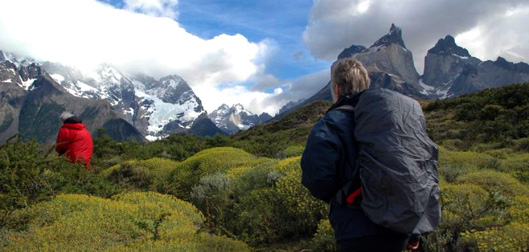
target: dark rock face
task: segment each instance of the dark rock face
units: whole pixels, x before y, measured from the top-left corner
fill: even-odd
[[[447,35],[444,39],[440,39],[435,46],[428,51],[428,53],[432,54],[443,55],[456,55],[462,57],[471,57],[467,49],[458,46],[455,42],[455,40],[453,36]]]
[[[278,114],[281,114],[292,108],[296,107],[299,103],[300,104],[305,101],[305,99],[301,99],[296,102],[294,102],[292,101],[286,104],[279,110]]]
[[[104,123],[103,127],[108,135],[115,140],[120,142],[131,141],[142,143],[144,143],[145,139],[139,131],[133,126],[126,121],[120,118],[114,118],[116,119],[111,119]]]
[[[226,133],[216,126],[207,116],[207,115],[203,114],[196,120],[190,130],[190,133],[193,134],[200,136],[208,136],[212,137],[218,134],[221,135],[227,135],[227,133]]]
[[[487,88],[493,88],[515,83],[523,83],[529,81],[529,65],[525,63],[520,63],[514,64],[500,57],[495,61],[487,61],[483,62],[479,59],[471,56],[466,49],[458,46],[455,42],[453,36],[447,36],[443,39],[440,39],[434,47],[428,51],[425,61],[425,65],[424,74],[422,78],[423,82],[437,89],[442,96],[440,98],[460,95],[481,90]]]
[[[375,47],[384,46],[388,46],[392,44],[396,44],[404,48],[406,48],[406,47],[402,38],[402,30],[398,27],[393,24],[392,24],[390,28],[390,32],[381,38],[373,44],[370,48]]]
[[[425,59],[425,65],[423,78],[423,82],[433,87],[440,88],[448,88],[455,80],[462,71],[468,66],[473,67],[477,67],[481,62],[480,60],[471,56],[466,49],[458,46],[452,36],[447,36],[443,39],[440,39],[434,47],[428,51],[428,53]]]

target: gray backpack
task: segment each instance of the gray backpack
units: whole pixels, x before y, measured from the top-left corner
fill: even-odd
[[[355,180],[344,186],[336,196],[345,199],[338,201],[353,203],[355,197],[361,194],[362,200],[357,202],[372,222],[401,233],[420,235],[432,232],[437,228],[441,217],[439,200],[440,194],[437,166],[438,158],[438,148],[427,135],[424,115],[418,102],[408,97],[396,92],[384,89],[372,89],[364,92],[360,97],[356,106],[343,106],[337,109],[354,111],[356,125],[354,134],[359,147],[359,152]]]

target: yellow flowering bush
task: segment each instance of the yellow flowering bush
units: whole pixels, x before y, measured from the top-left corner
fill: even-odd
[[[250,251],[245,244],[223,237],[212,236],[198,232],[203,220],[203,216],[193,205],[170,196],[151,192],[149,193],[133,193],[118,195],[110,199],[105,199],[83,195],[61,195],[51,201],[38,204],[32,207],[15,212],[12,218],[19,218],[19,224],[24,222],[22,229],[14,229],[5,236],[6,242],[0,250],[5,251],[199,251],[203,249],[219,249],[213,251]]]
[[[327,205],[311,196],[308,191],[301,183],[301,170],[299,162],[300,158],[296,157],[283,160],[274,165],[270,166],[270,171],[269,176],[273,172],[281,174],[276,182],[270,187],[266,187],[252,190],[248,195],[241,198],[241,202],[235,205],[235,211],[237,214],[232,224],[232,229],[247,241],[256,244],[281,241],[287,238],[303,237],[303,234],[313,234],[316,230],[319,222],[326,214]]]
[[[491,228],[481,231],[468,231],[462,234],[463,241],[474,244],[479,251],[529,251],[529,224],[523,224],[515,222],[505,226]]]

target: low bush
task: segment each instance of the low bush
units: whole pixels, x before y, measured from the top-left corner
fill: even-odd
[[[472,184],[481,186],[484,189],[493,194],[498,194],[503,197],[524,196],[529,195],[529,188],[516,179],[512,176],[508,174],[496,171],[488,170],[484,170],[480,171],[477,171],[466,174],[458,178],[455,182],[462,184]]]
[[[254,244],[263,244],[283,241],[304,238],[308,238],[307,236],[316,232],[319,222],[326,214],[327,205],[311,196],[306,188],[301,185],[301,169],[299,163],[300,157],[283,160],[270,167],[272,172],[277,172],[279,179],[271,186],[253,190],[247,195],[241,197],[240,202],[235,204],[235,212],[237,215],[231,225],[231,229],[248,242]]]
[[[207,227],[216,233],[220,233],[225,232],[224,228],[231,219],[233,217],[230,210],[233,203],[234,182],[225,174],[219,173],[214,174],[203,177],[192,189],[190,196],[191,202],[205,214]]]
[[[0,250],[7,251],[145,251],[204,251],[200,249],[215,249],[215,251],[249,251],[248,247],[242,243],[223,237],[212,236],[198,231],[203,219],[202,215],[190,204],[170,196],[153,193],[134,193],[115,196],[112,200],[82,195],[61,195],[49,202],[41,203],[29,208],[14,213],[13,218],[26,221],[24,230],[14,230],[6,235],[7,240]]]
[[[326,252],[334,252],[338,251],[333,230],[328,219],[322,219],[319,225],[316,233],[312,239],[310,243],[311,247],[311,251]]]
[[[157,191],[161,193],[166,193],[168,189],[167,178],[179,163],[168,159],[158,158],[152,158],[147,160],[135,160],[127,161],[121,164],[112,167],[104,171],[102,175],[108,180],[114,184],[126,190],[138,190]]]
[[[169,177],[168,183],[171,185],[169,192],[177,197],[188,200],[192,188],[202,177],[220,172],[221,173],[226,173],[229,169],[245,165],[254,165],[267,160],[265,159],[260,159],[242,150],[228,147],[210,149],[200,152],[181,163],[174,169]]]

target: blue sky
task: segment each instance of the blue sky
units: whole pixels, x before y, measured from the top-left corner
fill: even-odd
[[[270,1],[254,0],[239,1],[235,0],[222,1],[200,0],[181,0],[179,4],[179,22],[191,33],[204,38],[210,38],[221,33],[233,34],[240,33],[254,43],[266,39],[271,39],[277,42],[278,50],[270,58],[267,65],[267,72],[281,79],[290,79],[318,71],[329,66],[328,62],[314,59],[307,50],[303,42],[302,37],[312,5],[312,1],[304,0],[294,0],[284,1],[274,0]]]
[[[259,42],[268,38],[276,45],[275,50],[268,58],[266,62],[266,73],[270,74],[283,81],[290,80],[328,68],[330,61],[314,59],[303,43],[302,34],[306,27],[313,1],[307,0],[291,0],[287,1],[273,0],[226,0],[222,1],[204,0],[179,0],[176,9],[178,15],[177,22],[190,33],[205,39],[210,39],[221,34],[226,34],[230,35],[241,34],[251,42]],[[100,0],[101,2],[108,3],[118,8],[124,8],[125,4],[122,0]]]

